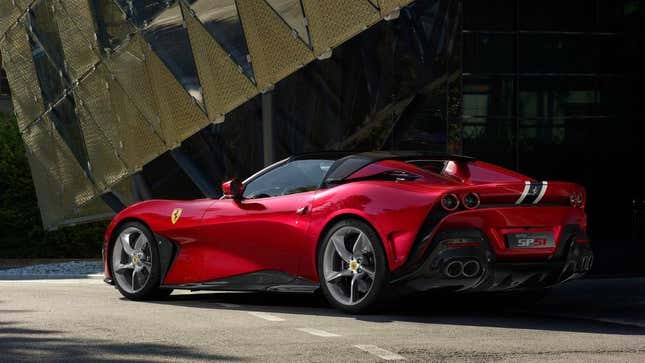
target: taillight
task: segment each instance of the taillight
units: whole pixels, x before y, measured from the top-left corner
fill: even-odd
[[[448,211],[452,211],[456,210],[459,206],[459,198],[454,194],[447,194],[443,196],[441,200],[441,204],[444,209]]]
[[[577,196],[577,192],[576,194],[575,192],[571,194],[569,198],[571,206],[574,207],[578,206],[577,205],[577,201],[578,197]]]
[[[574,207],[582,208],[584,203],[584,197],[583,193],[574,192],[569,196],[571,206]]]
[[[477,208],[480,204],[480,198],[478,194],[474,193],[468,193],[462,197],[462,202],[464,206],[468,209],[473,209]]]

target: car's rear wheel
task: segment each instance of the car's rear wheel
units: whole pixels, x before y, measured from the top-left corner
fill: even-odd
[[[318,251],[318,271],[322,292],[332,305],[347,312],[354,313],[362,312],[374,306],[381,297],[388,274],[385,252],[378,234],[365,222],[353,219],[347,219],[339,222],[332,226],[326,234]]]
[[[130,222],[124,224],[118,229],[112,244],[111,257],[111,267],[113,280],[117,288],[126,299],[141,300],[162,298],[168,296],[173,290],[159,287],[161,278],[160,274],[160,261],[158,247],[152,234],[146,226],[138,222]]]

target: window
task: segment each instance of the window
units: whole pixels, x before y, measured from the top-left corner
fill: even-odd
[[[272,170],[245,185],[244,197],[249,199],[272,197],[316,190],[321,183],[325,175],[334,161],[332,160],[296,160]]]

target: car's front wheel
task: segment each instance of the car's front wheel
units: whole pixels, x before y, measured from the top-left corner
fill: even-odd
[[[112,244],[111,257],[111,267],[113,280],[115,285],[122,295],[129,299],[138,300],[161,298],[170,294],[173,290],[159,288],[161,277],[159,251],[152,234],[146,226],[138,222],[130,222],[124,224],[118,229]]]
[[[386,256],[378,234],[365,222],[354,219],[347,219],[337,223],[329,229],[324,238],[318,252],[318,273],[322,290],[326,298],[336,307],[351,313],[358,313],[370,308],[381,298],[383,289],[388,275]]]

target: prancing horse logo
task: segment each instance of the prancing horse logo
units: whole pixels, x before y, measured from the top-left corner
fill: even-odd
[[[181,216],[183,209],[181,208],[176,208],[172,211],[171,216],[171,220],[172,224],[176,224],[179,219]]]

